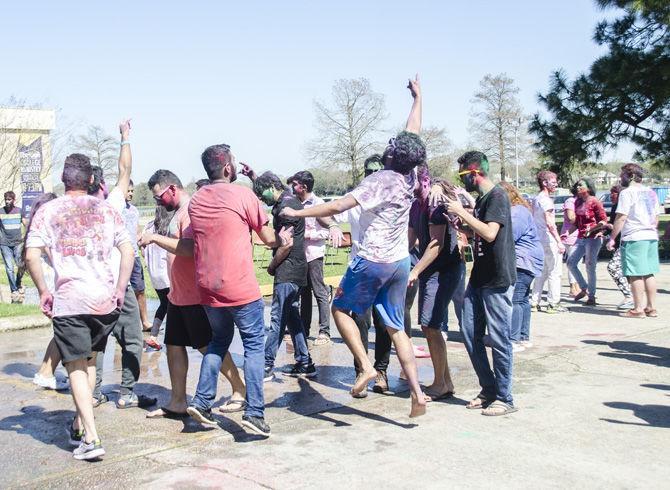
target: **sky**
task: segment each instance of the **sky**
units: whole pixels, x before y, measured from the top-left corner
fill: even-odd
[[[336,79],[366,77],[375,91],[385,95],[388,117],[383,126],[390,129],[403,124],[411,103],[406,79],[419,72],[424,98],[424,125],[443,126],[456,146],[465,146],[472,97],[484,75],[505,73],[517,82],[521,104],[528,115],[538,111],[537,94],[548,90],[550,74],[559,67],[572,77],[584,72],[603,49],[591,41],[595,23],[617,11],[603,12],[590,0],[429,2],[363,1],[316,2],[300,1],[215,2],[125,1],[108,2],[14,2],[3,8],[0,30],[3,53],[0,101],[11,96],[58,110],[58,127],[83,129],[96,124],[116,136],[121,118],[132,117],[133,180],[144,181],[158,168],[170,168],[186,183],[204,176],[199,156],[209,144],[229,143],[238,160],[285,175],[310,166],[303,149],[315,134],[313,100],[328,101],[333,83]],[[631,150],[624,148],[608,153],[609,158],[627,158]]]

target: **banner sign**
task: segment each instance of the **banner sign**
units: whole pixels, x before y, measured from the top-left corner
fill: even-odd
[[[43,193],[43,186],[41,180],[41,176],[43,163],[42,146],[42,138],[39,137],[28,145],[23,145],[19,144],[18,151],[18,159],[20,172],[21,176],[20,180],[22,193],[22,216],[25,218],[29,217],[33,202]]]

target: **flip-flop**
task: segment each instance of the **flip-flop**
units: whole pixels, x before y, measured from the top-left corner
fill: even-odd
[[[484,409],[491,405],[495,400],[487,400],[484,396],[478,395],[475,399],[471,400],[464,408],[472,410]],[[475,402],[479,401],[479,403]]]
[[[164,413],[151,416],[150,414],[146,414],[146,418],[153,419],[162,418],[178,420],[190,417],[186,412],[176,412],[166,408],[167,407],[160,407],[160,410]]]
[[[449,399],[453,397],[455,393],[454,391],[448,391],[446,392],[441,394],[437,394],[425,393],[425,394],[427,398],[427,402],[428,400],[431,402],[442,400]]]
[[[247,405],[246,400],[238,400],[228,399],[218,410],[222,413],[233,413],[242,411],[246,409]]]
[[[487,407],[482,411],[482,415],[487,416],[501,416],[513,413],[519,410],[512,405],[506,403],[499,400],[495,400]],[[499,408],[501,410],[495,410]]]

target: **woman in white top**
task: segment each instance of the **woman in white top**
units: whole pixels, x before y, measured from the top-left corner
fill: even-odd
[[[160,304],[155,314],[149,339],[146,342],[147,347],[157,350],[160,350],[162,346],[157,339],[167,311],[170,283],[167,265],[167,251],[154,244],[150,244],[143,249],[143,253],[152,284],[159,298]],[[154,220],[148,223],[143,230],[146,232],[167,235],[168,226],[175,212],[169,212],[162,206],[157,206]]]

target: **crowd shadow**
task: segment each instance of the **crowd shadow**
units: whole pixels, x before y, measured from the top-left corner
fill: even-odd
[[[19,434],[28,435],[37,441],[47,445],[54,445],[63,450],[70,451],[73,449],[70,445],[66,437],[63,436],[64,430],[75,415],[73,410],[61,410],[45,411],[43,407],[34,405],[29,405],[20,409],[21,414],[17,415],[8,416],[0,421],[0,430]]]
[[[25,378],[32,379],[35,373],[37,373],[38,369],[36,365],[32,363],[20,362],[15,362],[4,365],[2,369],[3,373],[9,375],[18,375]]]
[[[664,384],[642,384],[639,386],[643,387],[661,390],[670,391],[670,385]]]
[[[644,421],[646,423],[630,422],[606,418],[601,418],[600,420],[614,424],[629,425],[647,427],[670,428],[670,406],[664,405],[645,405],[626,402],[605,402],[604,405],[608,407],[623,410],[628,410],[632,411],[634,416]]]
[[[613,341],[609,342],[597,340],[582,340],[583,343],[591,345],[599,345],[606,346],[617,352],[600,352],[597,354],[605,357],[625,359],[632,361],[663,367],[670,367],[670,348],[650,345],[644,342],[630,341]]]
[[[414,423],[402,423],[379,414],[365,411],[349,405],[341,405],[326,399],[312,384],[317,380],[308,380],[298,377],[298,384],[300,389],[299,393],[290,393],[286,392],[265,407],[274,407],[287,408],[289,412],[302,416],[331,423],[335,427],[351,426],[348,422],[327,415],[332,412],[343,415],[354,415],[378,422],[392,425],[405,429],[416,427]]]

